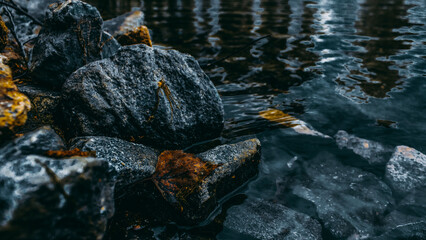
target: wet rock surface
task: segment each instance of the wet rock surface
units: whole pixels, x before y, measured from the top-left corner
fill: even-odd
[[[113,186],[109,181],[107,161],[90,158],[68,159],[56,160],[34,155],[29,155],[0,164],[0,186],[1,191],[0,200],[0,211],[1,215],[0,238],[5,239],[101,239],[105,231],[108,218],[112,216],[113,210],[113,203],[112,198]]]
[[[223,128],[224,116],[222,102],[215,88],[212,83],[201,69],[195,59],[188,55],[173,50],[167,51],[149,47],[145,45],[124,46],[111,58],[91,63],[81,68],[70,76],[63,88],[63,108],[66,125],[70,136],[97,135],[103,135],[128,139],[134,138],[143,143],[160,148],[182,148],[203,140],[210,139],[218,136]]]
[[[33,50],[31,66],[32,75],[35,80],[52,88],[60,88],[70,74],[80,67],[90,62],[101,59],[101,38],[103,33],[102,28],[103,21],[97,9],[89,4],[79,1],[66,1],[66,2],[51,5],[46,15],[45,21],[36,42]]]
[[[392,149],[383,145],[380,143],[373,141],[357,137],[353,135],[347,133],[346,131],[341,130],[334,136],[336,143],[340,149],[346,148],[352,150],[356,154],[362,157],[367,161],[369,165],[385,165],[391,155]]]
[[[417,187],[424,186],[426,185],[426,155],[420,152],[415,149],[405,146],[397,146],[391,158],[386,166],[386,179],[390,184],[396,193],[403,196],[411,190]]]
[[[305,214],[299,213],[280,204],[258,199],[248,199],[241,205],[231,207],[227,212],[228,215],[224,224],[224,228],[228,231],[232,231],[240,234],[241,238],[269,240],[270,239],[281,239],[290,240],[305,239],[307,240],[322,239],[321,234],[321,226],[317,221]],[[226,238],[226,236],[221,237]]]
[[[135,9],[132,11],[124,14],[112,19],[106,20],[104,23],[104,30],[115,37],[122,35],[129,32],[130,31],[143,25],[144,23],[144,16],[143,12],[140,11],[140,9]]]
[[[154,173],[159,151],[142,145],[129,142],[120,139],[107,137],[82,137],[71,140],[70,149],[78,148],[84,151],[96,151],[96,158],[101,158],[107,160],[111,169],[110,171],[115,173],[116,186],[115,187],[116,191],[121,191],[124,186],[135,183],[142,180],[147,177],[151,176]]]
[[[260,142],[256,139],[252,139],[246,141],[233,144],[219,146],[211,150],[194,156],[199,158],[203,161],[217,166],[209,175],[196,182],[196,185],[185,197],[183,202],[179,195],[184,189],[175,189],[167,195],[163,196],[159,190],[166,191],[167,187],[181,180],[191,183],[185,179],[177,179],[181,176],[175,176],[167,182],[163,182],[164,186],[156,187],[153,180],[148,179],[137,185],[132,186],[124,199],[118,199],[116,203],[118,212],[111,224],[113,226],[121,226],[129,217],[129,212],[140,215],[137,219],[145,218],[148,222],[155,223],[166,223],[170,221],[176,222],[183,225],[196,225],[203,221],[218,207],[220,199],[240,187],[251,178],[257,174],[260,157]],[[166,176],[173,176],[173,172],[163,174]],[[111,227],[112,231],[117,231],[117,227]],[[124,227],[118,227],[119,231]],[[117,236],[121,236],[126,233],[122,233]]]
[[[291,193],[306,201],[306,207],[294,206],[298,210],[307,213],[320,219],[324,227],[324,231],[329,235],[337,239],[346,239],[352,237],[358,238],[374,236],[374,225],[394,203],[391,190],[389,187],[372,174],[353,167],[345,166],[327,154],[322,154],[311,161],[304,163],[304,169],[307,177],[301,178],[291,185]]]
[[[381,232],[384,232],[376,239],[425,239],[426,237],[426,187],[419,187],[412,190],[398,205],[395,210],[394,210],[385,217],[383,221]]]
[[[5,162],[20,159],[24,156],[32,154],[41,155],[45,155],[47,151],[52,150],[61,150],[65,149],[65,145],[60,136],[57,135],[53,129],[47,126],[44,126],[34,131],[27,133],[24,135],[3,146],[0,150],[0,165],[3,165]]]

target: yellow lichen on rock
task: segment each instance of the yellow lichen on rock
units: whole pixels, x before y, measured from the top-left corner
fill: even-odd
[[[11,130],[15,127],[24,125],[27,119],[27,114],[31,108],[31,104],[28,97],[18,91],[18,89],[14,83],[12,77],[11,69],[3,63],[4,57],[0,55],[0,136],[2,129],[6,129]]]
[[[3,50],[8,44],[8,37],[9,31],[4,22],[1,16],[0,17],[0,50]]]
[[[145,44],[151,47],[152,47],[152,43],[150,37],[148,28],[145,26],[140,26],[130,31],[128,31],[128,32],[121,35],[118,35],[116,38],[119,43],[124,46],[127,45],[141,44]]]

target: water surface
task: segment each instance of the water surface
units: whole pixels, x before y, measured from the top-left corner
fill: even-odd
[[[236,1],[214,0],[158,0],[154,1],[120,0],[96,1],[89,2],[97,6],[106,19],[129,11],[133,7],[140,7],[145,14],[145,22],[151,31],[154,44],[172,48],[194,55],[217,87],[224,103],[226,115],[226,122],[221,143],[233,142],[257,136],[262,141],[262,162],[259,175],[224,204],[222,213],[207,226],[191,230],[183,230],[173,225],[158,229],[164,238],[194,236],[206,239],[247,239],[223,229],[221,223],[226,216],[226,208],[250,198],[256,197],[286,203],[277,196],[281,190],[278,183],[287,178],[297,176],[297,171],[289,169],[289,163],[308,161],[325,152],[345,162],[376,174],[379,178],[383,178],[383,169],[372,169],[359,163],[359,157],[354,154],[343,154],[332,139],[297,134],[293,130],[261,118],[259,112],[270,109],[278,109],[310,124],[317,131],[333,137],[339,129],[360,137],[376,141],[389,146],[406,145],[426,153],[426,36],[426,2],[421,0],[344,0],[242,0]],[[259,41],[228,59],[213,66],[204,66],[229,54],[258,38],[267,35],[271,37]]]

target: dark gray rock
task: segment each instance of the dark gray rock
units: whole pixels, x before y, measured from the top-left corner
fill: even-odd
[[[377,239],[426,239],[426,187],[418,187],[420,188],[413,189],[398,205],[396,209],[386,216],[383,222],[382,233]]]
[[[144,24],[144,15],[142,11],[139,11],[141,10],[137,8],[129,12],[112,19],[106,20],[104,23],[104,30],[115,37],[122,35]]]
[[[15,4],[16,3],[24,9],[32,16],[41,21],[43,21],[43,19],[48,10],[48,6],[53,3],[57,3],[65,1],[66,0],[14,0]]]
[[[322,154],[312,160],[305,162],[304,165],[306,176],[302,176],[292,184],[291,189],[293,194],[313,204],[316,211],[313,216],[317,216],[322,222],[326,230],[336,239],[346,239],[348,238],[359,239],[370,236],[374,233],[373,225],[378,219],[384,215],[385,211],[394,204],[391,189],[385,184],[372,174],[356,168],[345,166],[335,160],[330,154]]]
[[[219,136],[224,122],[222,102],[213,84],[199,66],[196,60],[191,56],[172,50],[167,51],[153,48],[142,44],[123,47],[111,58],[91,63],[79,69],[70,76],[63,87],[63,100],[64,120],[70,136],[99,135],[117,137],[127,139],[135,138],[148,145],[165,149],[182,148],[198,142]],[[159,88],[160,80],[168,87]],[[164,92],[170,92],[171,96],[167,97]]]
[[[55,239],[101,239],[106,229],[107,220],[111,217],[114,211],[113,198],[113,185],[109,179],[107,161],[92,158],[62,159],[56,160],[35,155],[29,155],[1,164],[0,169],[0,220],[0,239],[32,239],[36,240]]]
[[[103,58],[107,58],[111,57],[118,51],[121,46],[115,38],[108,33],[104,31],[102,35],[101,44],[100,42],[101,48],[102,59]]]
[[[7,144],[0,149],[0,166],[6,162],[21,158],[26,155],[35,154],[44,155],[47,151],[52,150],[61,150],[65,149],[65,145],[60,137],[49,126],[45,126],[24,135]]]
[[[127,216],[126,212],[138,213],[149,222],[156,222],[164,224],[171,221],[176,222],[182,225],[195,225],[200,223],[206,219],[218,206],[220,201],[223,197],[239,188],[251,178],[257,174],[260,157],[260,143],[258,139],[252,139],[246,141],[233,144],[219,146],[206,152],[196,155],[202,160],[216,164],[221,164],[206,177],[199,182],[185,198],[184,201],[179,201],[175,195],[175,198],[169,195],[163,197],[152,181],[143,181],[140,185],[136,185],[128,191],[127,196],[119,200],[116,204],[118,211],[122,213],[123,217],[115,220],[119,226]]]
[[[417,187],[426,185],[426,155],[412,148],[405,146],[397,146],[391,158],[386,166],[386,179],[390,184],[397,194],[403,196],[409,192],[413,189]]]
[[[120,191],[123,186],[135,183],[145,178],[150,176],[154,173],[156,165],[158,159],[159,151],[140,144],[131,143],[117,138],[101,137],[82,137],[71,140],[71,145],[70,149],[78,148],[84,151],[95,151],[97,158],[107,159],[112,172],[115,172],[116,178],[115,179],[116,185],[115,187],[116,191]]]
[[[388,155],[390,156],[392,151],[391,149],[377,142],[361,138],[351,135],[344,131],[340,129],[334,137],[336,142],[340,149],[347,148],[351,150],[356,154],[362,157],[367,160],[369,165],[385,165],[388,160]]]
[[[226,220],[224,223],[224,231],[229,231],[238,233],[246,237],[248,236],[254,239],[268,240],[272,239],[295,240],[303,239],[306,240],[322,239],[321,234],[321,226],[317,221],[306,215],[290,209],[280,204],[258,199],[247,199],[244,204],[232,207],[227,212]]]
[[[76,0],[64,2],[60,4],[54,4],[50,6],[46,16],[45,21],[35,44],[32,55],[31,70],[34,80],[53,88],[60,88],[70,74],[80,67],[90,62],[101,59],[101,40],[103,32],[102,27],[103,21],[97,9],[89,4]]]

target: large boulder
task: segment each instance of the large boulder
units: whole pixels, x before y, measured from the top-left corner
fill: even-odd
[[[313,216],[318,217],[322,222],[327,232],[333,237],[337,239],[346,239],[350,238],[357,239],[372,236],[374,233],[374,225],[376,221],[382,217],[389,208],[393,206],[394,202],[391,189],[374,175],[356,168],[343,165],[328,154],[322,154],[312,160],[304,163],[304,170],[307,174],[295,180],[291,187],[291,193],[295,195],[298,202],[303,204],[299,206],[295,205],[298,210],[305,211]],[[310,206],[301,208],[300,206]]]
[[[102,29],[103,21],[97,9],[89,4],[76,0],[72,0],[64,2],[53,4],[49,6],[49,10],[46,15],[45,21],[35,44],[32,55],[31,70],[34,80],[53,88],[60,88],[70,74],[83,65],[102,58],[102,51],[104,43],[102,40],[108,37],[103,37],[104,33]],[[106,44],[114,43],[112,41],[107,41]]]
[[[143,145],[125,141],[120,139],[107,137],[81,137],[71,140],[70,149],[74,149],[77,148],[83,151],[92,151],[96,152],[96,157],[104,159],[108,161],[111,170],[110,171],[115,173],[115,180],[116,184],[115,189],[118,194],[126,190],[123,188],[128,185],[136,183],[150,176],[154,173],[159,153],[157,150],[147,147]]]
[[[114,211],[113,198],[113,185],[109,179],[107,161],[90,158],[68,159],[52,159],[35,155],[29,155],[15,160],[3,162],[0,167],[0,239],[32,239],[36,240],[55,239],[102,239],[106,226],[107,221],[112,215]]]
[[[226,220],[224,223],[224,232],[219,235],[227,239],[233,239],[238,237],[242,239],[251,239],[270,240],[274,239],[291,240],[297,240],[301,239],[308,240],[315,240],[322,239],[321,234],[321,225],[315,220],[305,214],[299,213],[280,204],[258,199],[247,199],[244,204],[232,207],[227,212]]]
[[[130,140],[135,139],[143,143],[163,149],[182,148],[198,142],[219,136],[224,124],[224,115],[222,102],[213,84],[199,66],[196,60],[192,57],[174,50],[167,51],[142,45],[134,45],[121,48],[113,57],[91,63],[79,69],[70,76],[63,87],[63,102],[64,120],[70,136],[97,135],[111,136]]]
[[[426,185],[426,155],[420,152],[415,149],[405,146],[397,146],[391,158],[386,166],[386,179],[390,184],[397,194],[401,195],[405,195],[413,189],[417,187],[424,186]]]

